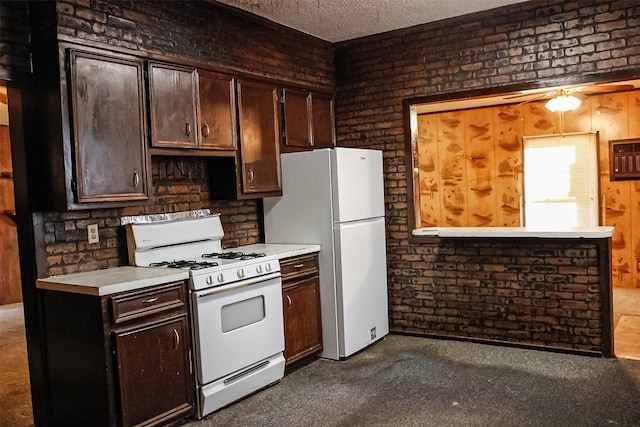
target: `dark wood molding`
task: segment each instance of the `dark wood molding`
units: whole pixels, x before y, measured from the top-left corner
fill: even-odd
[[[488,339],[466,337],[462,336],[455,336],[439,334],[423,334],[411,332],[407,332],[402,330],[391,329],[389,334],[437,339],[442,340],[460,341],[488,345],[500,346],[512,348],[517,348],[563,354],[578,355],[582,356],[599,357],[603,356],[598,352],[584,350],[554,347],[543,346],[531,344]]]
[[[416,208],[414,202],[415,187],[414,178],[414,159],[412,135],[410,111],[411,105],[415,103],[409,99],[404,99],[402,104],[404,128],[405,154],[405,164],[407,189],[407,207],[409,243],[417,243],[421,241],[419,238],[417,241],[412,232],[414,229],[419,228],[416,222]]]
[[[602,353],[604,357],[615,357],[613,309],[613,302],[612,293],[613,289],[612,280],[611,259],[612,255],[611,244],[611,238],[606,239],[598,239],[597,243],[598,247],[600,284],[601,302]]]
[[[403,100],[410,105],[421,104],[433,102],[458,101],[466,99],[487,97],[511,94],[518,94],[523,91],[542,89],[553,87],[586,84],[604,84],[630,80],[640,79],[640,69],[633,69],[613,72],[588,74],[563,78],[554,78],[525,83],[499,86],[488,88],[476,89],[465,91],[440,93],[429,95],[410,98]],[[448,110],[442,109],[443,112]],[[516,104],[520,101],[512,103]]]
[[[151,156],[161,156],[184,157],[236,157],[236,151],[234,150],[190,149],[161,148],[155,147],[148,150]]]
[[[30,178],[26,160],[30,156],[28,143],[31,126],[25,123],[25,113],[31,102],[28,97],[22,97],[33,84],[30,74],[7,84],[9,103],[9,114],[15,194],[16,218],[19,246],[20,270],[22,285],[22,293],[32,405],[35,425],[45,425],[49,412],[48,402],[49,398],[47,375],[44,360],[43,333],[45,327],[41,315],[41,305],[40,296],[35,285],[37,279],[46,275],[46,258],[44,242],[44,231],[41,226],[41,216],[35,215],[31,200],[31,187],[37,184]]]

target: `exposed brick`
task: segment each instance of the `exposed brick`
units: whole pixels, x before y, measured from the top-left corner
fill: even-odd
[[[60,13],[66,14],[69,15],[73,15],[75,11],[75,9],[73,5],[69,3],[63,2],[57,2],[56,5],[56,10]]]
[[[598,250],[591,244],[579,245],[580,255],[569,254],[574,248],[560,242],[544,246],[528,244],[514,264],[530,265],[529,271],[503,268],[508,251],[523,250],[507,243],[475,243],[464,240],[409,244],[407,200],[411,200],[404,170],[405,156],[401,107],[403,98],[452,93],[468,88],[489,88],[511,84],[541,84],[556,77],[580,79],[586,73],[627,70],[640,65],[640,53],[632,48],[640,45],[637,1],[631,0],[612,1],[543,0],[521,3],[500,9],[500,15],[476,14],[332,45],[246,20],[206,2],[120,2],[74,0],[57,12],[62,19],[57,32],[124,46],[130,49],[229,66],[300,83],[333,87],[335,69],[337,145],[378,148],[385,151],[388,273],[391,329],[404,332],[479,338],[598,352],[601,332]],[[258,202],[209,201],[206,171],[189,182],[174,169],[171,160],[153,158],[154,204],[144,207],[119,210],[108,218],[141,213],[166,212],[185,207],[208,207],[221,213],[228,243],[258,242],[260,226]],[[83,214],[49,213],[45,221],[49,274],[126,264],[126,248],[121,226],[105,222],[104,232],[118,236],[98,253],[109,255],[103,260],[80,240],[71,242],[76,248],[53,242],[51,222],[69,221],[77,231],[83,228],[75,223],[99,218],[94,209]],[[80,20],[73,10],[83,6],[108,17],[106,26],[95,26],[96,21]],[[61,265],[63,256],[82,252],[91,259],[81,264]],[[483,262],[465,259],[459,249],[483,253]],[[587,267],[587,272],[562,271],[559,266]],[[187,164],[205,169],[200,160],[192,159]],[[569,258],[567,265],[553,260]],[[481,271],[466,267],[481,264]]]
[[[107,21],[107,17],[106,13],[102,12],[95,11],[87,8],[80,8],[80,7],[76,9],[75,15],[79,18],[89,21],[93,21],[105,24]],[[73,14],[66,11],[63,13]]]

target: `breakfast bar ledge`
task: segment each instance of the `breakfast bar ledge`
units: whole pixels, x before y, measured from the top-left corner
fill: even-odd
[[[592,227],[548,228],[516,227],[438,227],[420,228],[413,231],[413,236],[454,237],[499,238],[507,238],[512,237],[525,238],[608,238],[612,236],[615,228],[612,226],[590,226]]]

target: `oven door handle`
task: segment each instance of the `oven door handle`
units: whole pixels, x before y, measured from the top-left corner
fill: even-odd
[[[247,281],[240,282],[236,284],[232,284],[225,286],[215,287],[207,290],[203,290],[196,292],[197,297],[200,298],[216,294],[230,291],[240,289],[245,287],[250,286],[273,279],[281,277],[281,273],[277,272],[267,275],[259,276]]]

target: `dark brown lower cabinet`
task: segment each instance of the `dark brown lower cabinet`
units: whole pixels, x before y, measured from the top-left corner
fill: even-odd
[[[187,288],[185,282],[175,282],[103,297],[48,290],[42,290],[43,309],[46,328],[46,351],[50,401],[49,426],[149,426],[164,425],[195,414],[195,383],[191,357],[191,343],[187,302]]]
[[[129,330],[115,331],[114,336],[118,371],[120,403],[123,421],[123,425],[132,426],[153,424],[189,411],[194,404],[188,398],[193,386],[188,373],[185,369],[189,367],[189,356],[182,343],[189,335],[187,314],[185,313],[177,317],[138,325]]]
[[[322,350],[322,336],[319,285],[318,253],[314,254],[288,258],[281,260],[281,267],[283,287],[283,303],[285,346],[284,354],[287,366]]]

